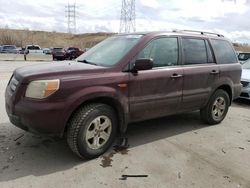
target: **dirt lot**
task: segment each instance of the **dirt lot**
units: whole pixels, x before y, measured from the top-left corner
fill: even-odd
[[[128,131],[129,142],[130,146],[128,150],[121,152],[114,152],[112,149],[103,156],[97,159],[88,161],[82,161],[69,150],[64,139],[44,137],[27,133],[13,126],[8,120],[4,106],[4,90],[12,71],[16,67],[31,64],[36,64],[36,62],[0,62],[0,187],[54,187],[127,187],[131,188],[144,187],[181,187],[200,187],[231,188],[250,187],[250,102],[241,100],[233,103],[225,120],[220,125],[214,126],[207,126],[201,122],[198,112],[183,114],[130,125]],[[145,178],[129,178],[126,180],[120,180],[121,174],[149,175]]]

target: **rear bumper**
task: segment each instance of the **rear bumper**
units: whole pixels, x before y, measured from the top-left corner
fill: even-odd
[[[66,58],[66,54],[53,54],[53,56],[52,54],[53,58],[60,59],[65,59]]]

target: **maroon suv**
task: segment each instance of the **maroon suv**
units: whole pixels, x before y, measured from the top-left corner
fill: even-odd
[[[82,55],[74,62],[66,62],[23,67],[15,70],[6,89],[6,109],[11,122],[22,129],[29,131],[62,136],[66,133],[69,146],[79,157],[91,158],[96,157],[104,153],[111,145],[118,133],[125,133],[128,123],[145,120],[188,111],[200,110],[201,117],[207,124],[218,124],[224,119],[232,100],[239,96],[241,89],[240,79],[241,75],[241,66],[238,62],[235,52],[230,42],[221,35],[203,32],[181,31],[169,32],[140,33],[119,35],[111,37],[98,44]]]
[[[70,47],[66,50],[67,54],[67,58],[70,60],[76,59],[78,57],[84,53],[84,51],[83,51],[79,48],[74,47]]]

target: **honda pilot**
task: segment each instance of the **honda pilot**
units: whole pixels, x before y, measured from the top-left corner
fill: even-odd
[[[126,133],[128,123],[167,116],[174,114],[199,110],[202,120],[210,125],[218,124],[225,118],[232,100],[238,97],[241,92],[241,66],[238,62],[236,54],[230,41],[220,34],[194,31],[174,31],[172,32],[159,32],[124,34],[112,36],[98,44],[77,58],[75,62],[64,62],[23,67],[15,70],[7,86],[5,96],[6,110],[10,120],[14,125],[29,132],[61,136],[66,135],[69,146],[73,152],[82,158],[94,158],[104,153],[112,144],[117,135]]]

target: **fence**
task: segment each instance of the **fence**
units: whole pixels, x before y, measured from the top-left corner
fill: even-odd
[[[52,55],[39,54],[35,54],[34,52],[34,54],[30,53],[32,54],[23,55],[25,54],[8,54],[0,53],[0,61],[52,61],[53,59]]]

